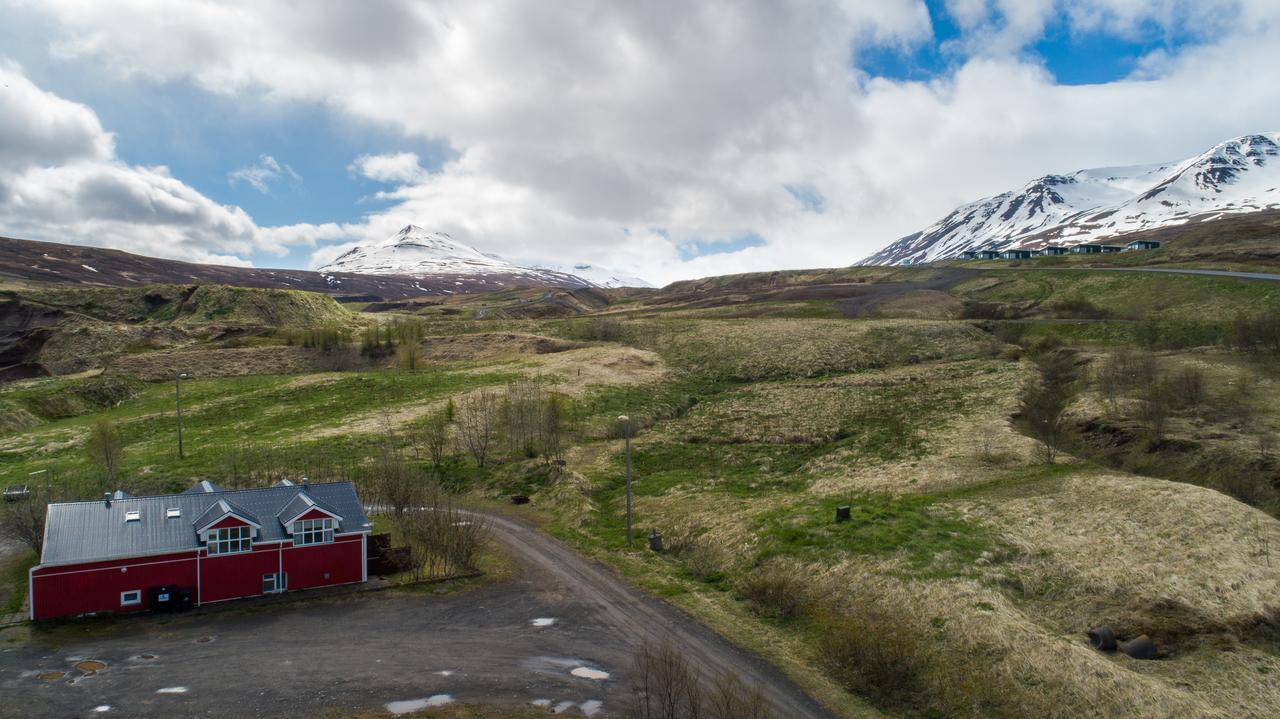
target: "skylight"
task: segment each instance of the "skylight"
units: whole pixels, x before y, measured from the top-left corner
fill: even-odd
[[[167,508],[165,514],[166,518],[177,518],[181,517],[181,512],[180,508]]]
[[[136,510],[131,510],[126,512],[125,517],[125,522],[140,521],[140,511]]]

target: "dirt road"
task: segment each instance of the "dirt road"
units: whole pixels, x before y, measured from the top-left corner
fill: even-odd
[[[684,650],[705,673],[737,673],[745,682],[763,687],[774,704],[780,717],[791,719],[829,718],[834,716],[811,698],[773,666],[759,657],[735,646],[683,612],[662,601],[649,596],[619,579],[613,571],[576,553],[559,542],[515,520],[493,516],[495,536],[521,559],[551,576],[558,585],[565,587],[581,602],[595,607],[614,634],[636,645],[648,639],[673,642]]]

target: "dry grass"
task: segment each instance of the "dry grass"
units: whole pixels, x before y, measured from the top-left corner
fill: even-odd
[[[874,310],[874,315],[878,317],[909,319],[936,320],[951,320],[961,318],[964,303],[959,299],[946,292],[935,290],[918,290],[882,304]]]
[[[901,320],[879,321],[758,319],[753,320],[703,320],[684,322],[669,327],[659,340],[661,350],[693,369],[727,378],[753,380],[807,377],[951,358],[979,357],[991,348],[990,337],[968,324]]]
[[[588,347],[539,356],[530,360],[525,373],[532,377],[546,378],[554,382],[556,391],[575,396],[582,395],[588,388],[603,386],[633,386],[657,383],[667,379],[669,371],[662,359],[653,352],[619,345],[605,345]]]
[[[310,373],[338,369],[335,365],[341,361],[353,369],[368,369],[368,365],[355,352],[354,348],[340,348],[330,353],[301,347],[277,346],[170,351],[127,355],[116,358],[108,367],[108,373],[134,376],[147,381],[171,379],[177,371],[187,372],[199,377],[253,376]]]
[[[456,362],[461,361],[475,361],[562,352],[581,345],[562,339],[522,333],[479,333],[475,334],[437,336],[429,337],[422,341],[424,359],[430,361]]]

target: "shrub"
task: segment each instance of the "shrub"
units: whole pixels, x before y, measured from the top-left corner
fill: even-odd
[[[904,612],[885,609],[873,600],[854,602],[838,613],[830,610],[816,620],[818,660],[825,672],[848,690],[865,697],[882,706],[898,706],[910,703],[923,687],[922,676],[932,655],[921,636]]]
[[[781,560],[774,560],[754,569],[739,580],[735,588],[738,594],[749,602],[756,614],[780,620],[788,620],[800,617],[811,604],[813,591],[810,579],[797,564]]]
[[[633,674],[635,678],[632,699],[625,715],[631,719],[768,719],[773,716],[769,702],[759,687],[746,685],[736,674],[728,673],[716,676],[709,682],[704,682],[700,671],[683,652],[670,643],[646,642],[638,651],[634,660]]]

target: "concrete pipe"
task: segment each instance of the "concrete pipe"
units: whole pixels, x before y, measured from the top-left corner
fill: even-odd
[[[1108,625],[1101,625],[1088,631],[1087,635],[1093,647],[1100,651],[1111,652],[1117,650],[1117,642],[1112,628]]]
[[[1135,659],[1146,660],[1154,659],[1158,653],[1155,645],[1147,635],[1142,635],[1134,639],[1120,644],[1120,651],[1130,657]]]

